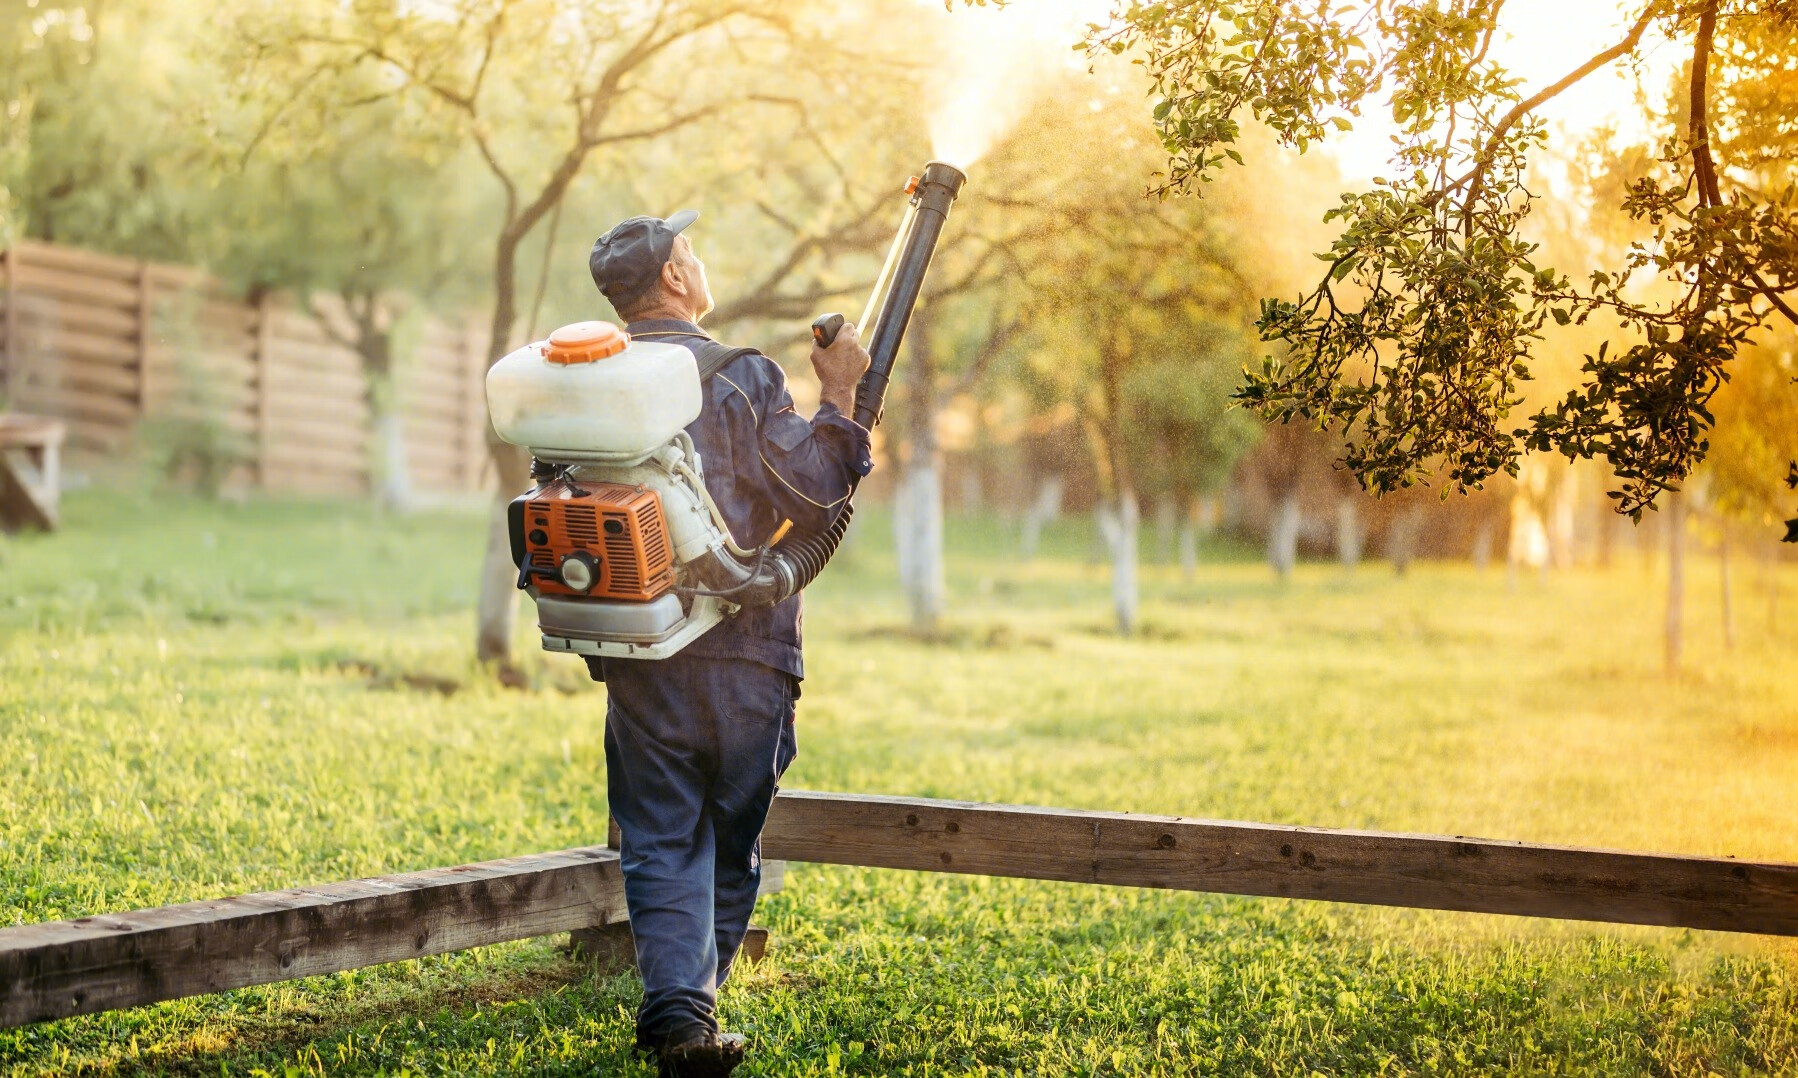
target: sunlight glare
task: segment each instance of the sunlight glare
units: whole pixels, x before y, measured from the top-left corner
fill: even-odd
[[[943,22],[940,91],[931,105],[929,125],[933,158],[965,168],[977,160],[1021,120],[1030,107],[1058,75],[1084,70],[1087,60],[1072,47],[1080,41],[1087,24],[1108,18],[1110,0],[1034,0],[1004,7],[960,7],[946,12],[940,0],[921,0]]]

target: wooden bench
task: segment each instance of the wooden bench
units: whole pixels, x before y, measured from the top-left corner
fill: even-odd
[[[0,413],[0,527],[11,533],[28,527],[48,531],[57,528],[60,488],[60,456],[66,428],[62,420],[50,417],[15,413]]]

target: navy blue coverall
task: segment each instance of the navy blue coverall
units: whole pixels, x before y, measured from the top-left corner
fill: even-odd
[[[760,880],[759,837],[780,777],[796,753],[793,710],[801,678],[801,599],[798,594],[773,607],[742,610],[667,660],[587,659],[594,677],[608,684],[606,748],[610,810],[621,831],[626,898],[645,992],[636,1024],[640,1040],[650,1042],[716,1028],[715,1003],[746,933]],[[854,479],[872,468],[868,432],[827,403],[809,421],[795,411],[782,369],[765,355],[736,357],[706,382],[702,413],[687,429],[699,452],[706,485],[740,546],[766,543],[785,520],[812,531],[825,529],[847,502]],[[709,338],[692,322],[656,319],[629,324],[632,337],[695,346]]]

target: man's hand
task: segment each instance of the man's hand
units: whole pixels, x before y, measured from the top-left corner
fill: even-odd
[[[814,343],[810,358],[821,385],[820,400],[833,405],[846,416],[853,416],[856,389],[862,375],[868,370],[871,360],[868,352],[860,346],[857,327],[853,323],[845,322],[828,348],[820,348]]]

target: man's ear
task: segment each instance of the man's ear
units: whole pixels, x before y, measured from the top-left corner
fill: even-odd
[[[660,272],[661,283],[665,291],[673,295],[685,296],[689,291],[675,261],[671,259],[662,265]]]

